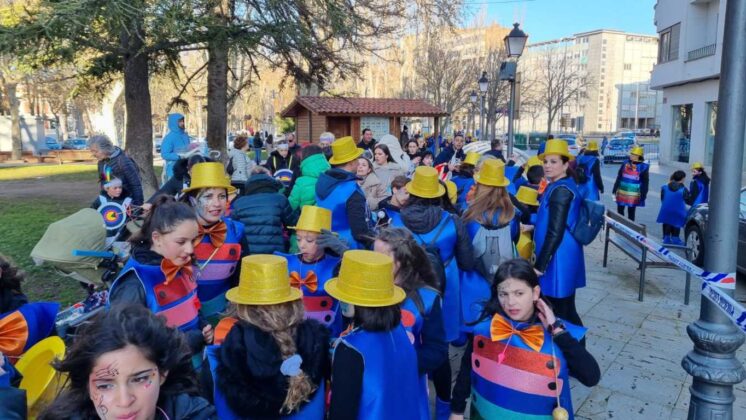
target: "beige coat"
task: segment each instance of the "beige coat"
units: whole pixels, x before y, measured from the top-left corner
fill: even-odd
[[[389,196],[387,189],[377,176],[375,172],[370,172],[365,178],[360,185],[364,192],[368,205],[371,210],[377,210],[379,202]]]

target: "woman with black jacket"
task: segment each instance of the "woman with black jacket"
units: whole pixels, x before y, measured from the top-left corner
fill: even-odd
[[[567,143],[562,140],[548,140],[544,153],[538,156],[543,160],[544,175],[549,183],[542,197],[537,214],[534,235],[536,243],[537,256],[534,268],[539,276],[542,292],[552,304],[558,316],[577,325],[583,326],[575,306],[575,290],[585,286],[586,280],[583,247],[574,237],[569,229],[577,222],[583,198],[569,168],[569,161],[575,158],[569,152]]]

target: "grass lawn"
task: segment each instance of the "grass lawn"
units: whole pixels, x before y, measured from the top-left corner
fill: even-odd
[[[22,286],[23,290],[32,301],[59,301],[64,307],[85,297],[85,292],[77,282],[60,276],[52,268],[35,266],[30,256],[30,252],[44,233],[49,224],[71,214],[80,209],[80,205],[51,199],[31,198],[27,200],[7,199],[0,200],[0,253],[10,257],[28,273],[28,278]]]
[[[76,164],[54,165],[29,165],[12,167],[0,168],[0,181],[5,181],[20,180],[32,178],[39,178],[52,177],[56,180],[63,181],[75,181],[96,178],[97,165],[95,164]]]

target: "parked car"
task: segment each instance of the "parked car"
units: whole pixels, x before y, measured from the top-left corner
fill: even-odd
[[[635,140],[630,138],[622,137],[615,137],[610,140],[604,153],[603,158],[604,163],[624,162],[627,158],[631,149],[635,146]]]
[[[84,150],[88,149],[87,143],[87,139],[81,138],[75,138],[73,139],[69,139],[65,141],[62,146],[62,149],[80,150]]]
[[[690,210],[685,225],[684,232],[686,243],[692,250],[690,256],[692,262],[697,265],[702,266],[704,262],[704,256],[707,251],[705,247],[704,237],[707,230],[709,208],[708,204],[701,204]],[[737,269],[739,273],[746,274],[746,186],[740,190],[740,197],[739,226],[737,258]]]
[[[621,131],[613,136],[612,138],[623,138],[632,139],[635,143],[637,140],[637,136],[635,132],[633,131]]]
[[[62,149],[62,146],[58,143],[56,138],[50,136],[46,136],[48,137],[45,137],[45,145],[46,149],[51,150],[58,150]]]

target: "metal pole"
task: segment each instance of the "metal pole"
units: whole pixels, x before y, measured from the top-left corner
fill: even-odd
[[[484,125],[485,127],[484,120],[484,105],[485,97],[484,92],[481,96],[480,111],[480,129],[479,140],[484,140]]]
[[[515,94],[516,84],[515,79],[510,81],[510,96],[508,122],[508,138],[507,153],[506,160],[510,160],[513,153],[514,139],[514,118],[515,98]]]
[[[738,243],[739,197],[740,184],[732,181],[741,177],[746,108],[746,81],[743,77],[746,72],[746,37],[742,37],[746,29],[746,0],[729,0],[726,7],[719,92],[719,110],[717,124],[718,141],[715,145],[709,212],[709,224],[705,239],[706,249],[711,250],[705,254],[705,270],[735,274]],[[744,380],[746,373],[740,361],[735,358],[735,352],[744,342],[745,336],[716,305],[702,295],[701,300],[700,318],[686,328],[695,348],[682,359],[682,366],[693,378],[688,416],[688,420],[715,419],[728,420],[733,418],[733,386]],[[733,297],[734,289],[724,291]]]

